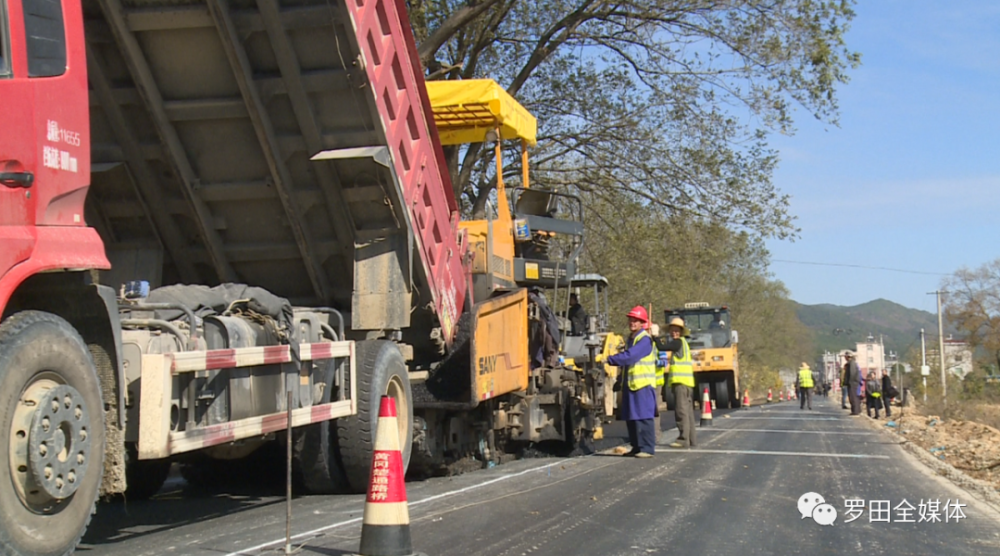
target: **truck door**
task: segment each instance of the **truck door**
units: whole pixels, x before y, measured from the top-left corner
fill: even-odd
[[[0,0],[0,32],[3,36],[2,65],[0,71],[0,198],[0,275],[30,255],[36,240],[36,226],[84,226],[83,207],[89,181],[89,118],[81,4],[62,0]],[[69,57],[68,43],[81,46]]]
[[[28,258],[35,243],[33,226],[35,222],[37,197],[34,193],[34,179],[36,175],[36,143],[33,104],[34,92],[27,76],[23,19],[20,0],[0,0],[0,276],[4,275],[11,267]]]

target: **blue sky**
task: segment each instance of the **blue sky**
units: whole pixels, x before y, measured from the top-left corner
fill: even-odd
[[[800,109],[797,114],[797,134],[774,137],[771,143],[780,150],[781,162],[775,176],[776,186],[792,196],[792,210],[802,231],[799,241],[769,241],[774,276],[785,283],[796,302],[854,305],[882,297],[912,308],[936,311],[935,296],[925,295],[938,287],[942,276],[776,262],[782,260],[883,267],[947,274],[963,266],[974,268],[1000,256],[1000,3],[988,0],[959,2],[900,0],[862,0],[847,38],[849,47],[862,53],[862,66],[851,73],[851,82],[840,90],[840,128],[821,123]]]

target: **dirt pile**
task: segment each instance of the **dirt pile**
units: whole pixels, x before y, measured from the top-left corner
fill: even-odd
[[[943,418],[935,415],[924,415],[911,413],[894,422],[898,431],[904,438],[926,450],[932,455],[973,477],[991,483],[995,488],[1000,489],[1000,430],[977,422]]]

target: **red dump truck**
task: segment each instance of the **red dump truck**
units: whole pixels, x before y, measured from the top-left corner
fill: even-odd
[[[465,239],[403,0],[0,0],[0,422],[0,445],[7,457],[0,465],[0,553],[62,556],[75,550],[101,495],[149,496],[159,490],[173,461],[217,469],[291,433],[286,424],[290,412],[297,468],[311,493],[364,492],[380,395],[396,398],[404,457],[431,471],[464,459],[492,465],[515,443],[593,437],[603,405],[604,377],[589,364],[568,369],[547,358],[529,361],[529,343],[546,337],[539,297],[523,288],[530,278],[504,279],[530,250],[520,244],[512,262],[493,247],[512,233],[489,222],[475,241],[490,258],[477,261]],[[532,189],[518,205],[542,235],[583,233],[579,223],[557,224],[550,198]],[[548,263],[572,277],[572,261]],[[569,285],[558,273],[544,287]]]

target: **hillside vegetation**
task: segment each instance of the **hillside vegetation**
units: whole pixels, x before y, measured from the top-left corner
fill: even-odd
[[[836,351],[855,347],[856,342],[864,342],[870,333],[877,341],[881,335],[887,351],[893,351],[903,355],[915,344],[919,349],[919,335],[921,327],[925,330],[927,341],[933,343],[937,336],[937,314],[906,307],[884,299],[878,299],[863,304],[847,307],[828,304],[806,305],[796,303],[796,313],[800,321],[812,331],[815,346],[820,351]],[[945,334],[958,333],[954,328],[946,326]]]

